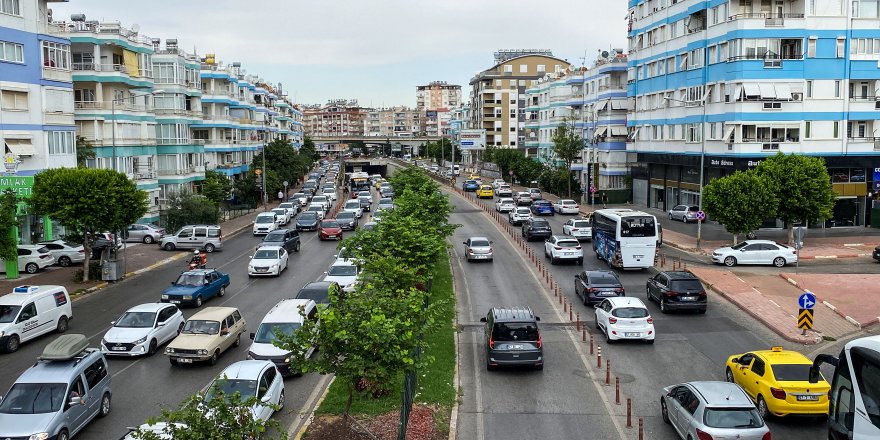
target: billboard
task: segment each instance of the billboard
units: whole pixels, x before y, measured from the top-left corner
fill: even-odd
[[[461,130],[459,137],[459,148],[462,150],[481,150],[485,149],[486,141],[486,134],[485,129],[471,129],[467,130]]]

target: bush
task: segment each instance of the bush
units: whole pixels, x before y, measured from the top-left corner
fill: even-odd
[[[161,213],[161,219],[162,225],[167,231],[172,232],[178,230],[180,227],[191,224],[216,224],[219,220],[219,212],[218,207],[214,202],[203,196],[185,192],[171,196],[168,202],[168,208]]]
[[[100,280],[102,275],[102,270],[100,262],[93,261],[89,263],[89,280]],[[83,283],[83,269],[77,269],[74,273],[73,280],[77,283]]]

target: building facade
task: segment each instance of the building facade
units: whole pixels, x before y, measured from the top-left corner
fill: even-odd
[[[446,81],[435,81],[425,85],[417,86],[417,100],[416,109],[420,111],[425,115],[421,125],[421,132],[428,136],[440,136],[444,134],[451,118],[450,110],[461,105],[461,85],[448,84]]]
[[[0,190],[11,189],[24,199],[30,196],[33,183],[33,176],[45,169],[76,166],[75,133],[72,76],[71,43],[66,36],[56,34],[51,17],[51,2],[44,0],[10,0],[0,2],[0,143],[4,148],[4,167],[0,182]],[[26,211],[20,211],[20,223],[17,233],[20,242],[25,244],[55,238],[61,231],[56,223],[44,216],[27,215]]]
[[[367,115],[367,109],[360,107],[357,100],[334,99],[323,105],[312,105],[304,108],[303,114],[305,133],[312,137],[353,136],[359,136],[364,135],[364,121]]]
[[[872,196],[880,186],[872,170],[880,166],[880,106],[876,105],[880,94],[880,18],[877,1],[809,1],[733,0],[720,2],[644,0],[630,0],[628,92],[633,104],[628,119],[629,150],[639,166],[633,168],[633,195],[636,205],[667,209],[676,204],[699,204],[701,184],[733,172],[755,167],[763,159],[778,152],[805,154],[825,159],[837,198],[832,218],[812,227],[866,225]]]
[[[469,104],[471,111],[471,120],[473,128],[486,130],[486,144],[501,148],[515,148],[526,149],[525,118],[526,88],[531,87],[536,81],[549,73],[560,72],[571,66],[567,61],[553,57],[549,50],[512,50],[495,52],[495,64],[490,68],[480,72],[470,80]],[[526,152],[533,156],[538,153],[534,148]]]
[[[526,102],[525,147],[535,149],[537,158],[544,162],[557,162],[553,149],[552,139],[559,126],[566,124],[575,129],[584,140],[584,146],[580,159],[572,165],[585,194],[592,187],[596,188],[596,196],[607,195],[610,203],[624,203],[630,200],[626,146],[627,136],[626,118],[628,106],[627,94],[627,57],[620,50],[601,54],[592,67],[568,68],[560,72],[548,74],[526,90]]]
[[[384,108],[374,109],[365,109],[365,115],[363,133],[366,136],[385,137],[415,137],[420,135],[423,131],[424,119],[424,115],[423,111],[403,106]]]

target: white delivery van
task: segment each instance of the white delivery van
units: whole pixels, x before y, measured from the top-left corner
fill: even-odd
[[[250,333],[250,338],[254,341],[248,350],[247,359],[270,360],[275,364],[281,374],[285,376],[298,375],[299,368],[291,368],[290,361],[293,354],[272,344],[276,338],[276,331],[286,334],[292,334],[303,325],[303,319],[317,320],[317,306],[313,300],[305,299],[285,299],[273,306],[263,319],[255,333]],[[310,357],[315,349],[313,345],[305,355],[306,358]]]
[[[10,353],[18,350],[21,343],[53,331],[64,332],[68,329],[69,320],[73,318],[70,296],[63,286],[51,285],[37,286],[23,285],[14,288],[12,293],[0,296],[0,350]]]

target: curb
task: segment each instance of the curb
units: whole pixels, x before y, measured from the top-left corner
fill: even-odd
[[[308,417],[305,418],[305,422],[293,438],[293,440],[298,440],[302,439],[308,428],[314,420],[315,409],[319,408],[326,396],[329,392],[330,387],[335,380],[336,376],[333,376],[328,383],[324,391],[319,399],[315,403],[312,410],[309,413]]]
[[[816,296],[817,301],[822,303],[836,314],[860,329],[864,329],[864,328],[880,322],[880,317],[871,320],[865,323],[861,323],[850,316],[846,315],[835,306],[822,298],[814,292],[810,291]],[[789,283],[801,290],[806,291],[797,281],[791,278],[787,277],[780,273],[778,275]]]

